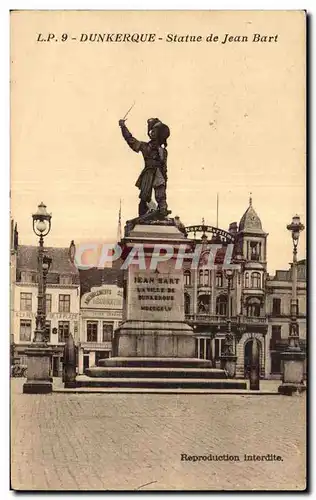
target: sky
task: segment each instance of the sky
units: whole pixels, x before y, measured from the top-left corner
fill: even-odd
[[[122,199],[122,222],[137,216],[138,192],[135,183],[143,165],[142,157],[129,149],[121,135],[118,122],[135,101],[126,123],[137,139],[146,140],[146,122],[149,117],[158,117],[170,127],[171,133],[168,143],[168,203],[173,216],[179,215],[185,225],[200,224],[203,217],[208,225],[216,225],[216,196],[219,195],[219,228],[227,229],[230,222],[239,221],[248,206],[251,191],[253,206],[261,219],[263,228],[268,234],[268,272],[287,268],[292,257],[292,241],[286,227],[297,212],[306,225],[305,171],[306,167],[305,140],[305,20],[302,12],[52,12],[15,12],[11,16],[11,215],[18,224],[20,244],[37,244],[30,217],[42,200],[52,214],[52,230],[44,242],[49,246],[68,246],[70,242],[116,240],[119,204]],[[154,33],[163,40],[152,43],[113,43],[79,42],[81,35],[93,33]],[[168,33],[182,35],[200,35],[204,40],[198,43],[165,42]],[[277,36],[277,42],[251,42],[254,34]],[[226,34],[248,36],[248,42],[223,42]],[[305,258],[306,230],[300,238],[298,257]],[[40,32],[44,38],[53,32],[56,38],[50,42],[37,42]],[[210,33],[219,37],[218,43],[204,41]],[[61,42],[62,33],[67,34],[67,41]]]

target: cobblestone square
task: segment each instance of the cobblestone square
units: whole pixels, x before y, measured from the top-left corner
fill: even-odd
[[[54,393],[47,395],[32,395],[22,394],[23,379],[13,379],[11,385],[11,485],[16,490],[241,490],[300,490],[305,489],[305,432],[306,397],[230,395],[116,394],[72,394]],[[207,455],[232,455],[240,457],[240,461],[181,460],[181,454],[202,456]],[[266,455],[270,453],[281,456],[282,461],[243,461],[244,454]]]

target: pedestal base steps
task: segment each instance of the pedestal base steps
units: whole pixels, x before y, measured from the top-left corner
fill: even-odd
[[[225,371],[221,369],[216,369],[211,367],[211,362],[205,360],[190,358],[141,358],[129,357],[131,358],[113,358],[99,361],[99,366],[90,368],[85,371],[85,376],[76,376],[76,387],[102,388],[128,388],[151,389],[213,389],[244,390],[248,387],[245,381],[228,379]]]

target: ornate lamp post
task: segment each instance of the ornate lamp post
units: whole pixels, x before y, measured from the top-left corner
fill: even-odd
[[[51,228],[51,214],[47,214],[46,207],[42,202],[38,207],[38,209],[36,213],[32,215],[33,223],[33,232],[39,237],[38,260],[38,303],[36,321],[36,329],[35,329],[33,342],[40,344],[46,344],[46,327],[45,329],[46,321],[46,284],[47,274],[52,260],[44,254],[44,237],[47,236]]]
[[[227,307],[227,317],[226,321],[227,325],[226,334],[223,350],[221,357],[221,365],[223,369],[225,369],[230,379],[231,378],[235,377],[236,369],[236,362],[237,358],[235,354],[235,350],[234,337],[231,331],[231,284],[234,274],[234,269],[227,268],[224,272],[227,279],[228,284],[227,293],[228,302]]]
[[[32,345],[25,351],[28,357],[27,368],[27,380],[23,387],[23,393],[47,393],[52,391],[52,385],[50,375],[50,370],[52,351],[47,345],[46,330],[46,284],[47,276],[52,260],[44,254],[44,237],[47,236],[51,228],[51,214],[47,213],[46,207],[43,202],[38,207],[37,212],[32,215],[33,223],[33,231],[39,237],[38,260],[38,303],[36,319],[36,326]]]
[[[296,392],[303,392],[306,388],[303,381],[304,377],[304,366],[305,354],[301,349],[299,343],[299,327],[297,319],[298,313],[297,284],[297,249],[300,232],[305,229],[304,225],[300,222],[300,217],[296,214],[292,219],[292,223],[287,225],[287,229],[291,232],[293,244],[292,282],[292,293],[290,311],[291,316],[289,328],[288,348],[282,353],[283,365],[283,373],[282,384],[278,387],[278,392],[283,394],[290,395]]]

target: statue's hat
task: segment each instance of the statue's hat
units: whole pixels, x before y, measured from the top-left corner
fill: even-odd
[[[158,118],[151,118],[147,120],[148,126],[148,134],[153,128],[157,128],[159,132],[159,137],[161,144],[166,143],[167,138],[170,136],[170,130],[168,126],[160,121]]]
[[[156,124],[161,123],[159,119],[157,118],[151,118],[147,120],[148,128],[148,134]]]

